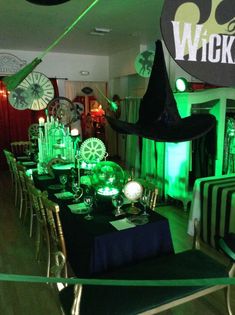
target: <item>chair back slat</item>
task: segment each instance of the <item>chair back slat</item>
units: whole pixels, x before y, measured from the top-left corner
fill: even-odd
[[[37,219],[40,225],[46,226],[46,217],[44,208],[42,202],[41,197],[42,199],[42,192],[35,187],[33,183],[29,178],[26,183],[28,191],[29,191],[31,206],[34,208]]]
[[[148,202],[147,204],[150,209],[153,210],[156,208],[157,204],[158,193],[158,189],[156,185],[153,183],[147,180],[140,178],[136,179],[143,187],[143,194],[146,194],[148,197]]]
[[[23,156],[27,154],[27,150],[29,150],[31,146],[31,142],[29,141],[14,141],[16,142],[11,142],[10,147],[11,145],[11,151],[14,155],[14,156],[18,157],[16,156]]]
[[[8,167],[11,177],[12,185],[13,183],[13,179],[14,175],[13,171],[12,160],[14,157],[13,153],[5,149],[3,150],[7,163]]]
[[[66,261],[67,257],[66,246],[64,238],[63,231],[62,227],[59,213],[60,211],[59,205],[48,199],[48,197],[46,193],[45,192],[42,196],[42,203],[44,207],[46,215],[47,224],[50,237],[51,245],[54,251],[54,258],[53,256],[56,267],[58,263],[57,259],[59,256],[63,256],[64,258],[65,263],[62,269],[63,269],[64,276],[67,277],[67,268]],[[60,252],[60,254],[57,253]]]
[[[10,165],[11,163],[12,175],[12,179],[13,187],[15,195],[15,205],[16,207],[19,201],[20,195],[22,191],[21,192],[21,187],[19,175],[17,167],[17,162],[14,156],[13,155],[9,155]]]
[[[27,191],[26,178],[26,168],[20,164],[18,163],[16,163],[16,167],[18,172],[19,180],[22,191],[26,193],[29,191]]]

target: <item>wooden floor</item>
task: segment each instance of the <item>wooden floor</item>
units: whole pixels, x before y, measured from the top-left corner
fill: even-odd
[[[9,175],[5,172],[1,172],[0,179],[0,273],[31,275],[45,275],[44,263],[39,264],[35,259],[34,240],[29,238],[28,228],[27,224],[24,226],[18,217],[18,212],[14,205],[14,200],[9,179]],[[6,282],[0,282],[0,315],[45,315],[50,314],[57,315],[61,315],[60,305],[53,289],[46,284],[33,284]]]
[[[28,224],[23,225],[18,217],[18,213],[14,205],[13,194],[10,185],[10,180],[8,172],[2,171],[0,175],[0,273],[31,275],[45,275],[45,265],[43,261],[39,263],[35,261],[34,239],[30,239],[28,234]],[[62,314],[57,296],[55,292],[49,285],[43,284],[32,284],[9,282],[0,282],[0,315],[60,315]],[[163,315],[192,315],[196,314],[217,315],[226,315],[226,311],[223,292],[217,292],[210,295],[174,308],[171,310],[160,313]],[[158,209],[160,213],[168,217],[172,234],[175,251],[178,252],[191,248],[191,237],[187,235],[187,228],[188,214],[178,207],[166,206]],[[235,315],[235,289],[233,286],[232,293],[232,306]]]

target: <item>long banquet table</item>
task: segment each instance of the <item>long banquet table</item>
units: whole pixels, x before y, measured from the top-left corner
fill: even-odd
[[[94,207],[93,213],[94,219],[89,221],[84,219],[84,215],[72,213],[68,206],[72,203],[72,199],[61,200],[56,198],[55,193],[50,193],[49,197],[60,205],[60,216],[66,244],[68,260],[75,274],[81,277],[89,277],[98,273],[112,270],[120,266],[127,265],[143,260],[143,259],[170,254],[174,251],[168,222],[166,218],[150,210],[148,218],[149,222],[145,224],[121,230],[117,230],[109,221],[124,219],[124,216],[116,217],[112,213],[114,209],[111,202],[102,200],[98,202],[98,206]],[[45,183],[49,184],[51,180],[42,180],[42,175],[40,181],[40,176],[34,176],[36,186],[45,190]]]

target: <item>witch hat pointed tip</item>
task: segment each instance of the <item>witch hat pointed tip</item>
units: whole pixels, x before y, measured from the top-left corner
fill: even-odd
[[[171,121],[175,119],[176,120],[180,119],[177,107],[172,90],[170,84],[164,56],[163,47],[161,40],[157,40],[155,43],[155,54],[152,68],[149,80],[147,89],[143,97],[143,99],[140,105],[139,116],[139,123],[146,123],[156,121],[162,119],[164,114],[164,119],[169,117]]]

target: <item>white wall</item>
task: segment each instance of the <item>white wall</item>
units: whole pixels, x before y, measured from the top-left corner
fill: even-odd
[[[110,56],[109,63],[109,75],[110,79],[109,83],[109,89],[110,95],[117,94],[122,98],[126,96],[137,97],[143,96],[146,90],[148,82],[148,79],[143,78],[137,74],[134,65],[137,55],[141,52],[145,50],[151,50],[155,51],[155,44],[154,42],[147,45],[142,45],[134,47],[126,51],[119,52]],[[170,55],[163,42],[163,47],[166,66],[172,88],[174,89],[175,79],[180,76],[183,76],[190,81],[191,77],[182,70],[174,61]]]
[[[75,54],[53,53],[48,53],[43,59],[41,63],[34,70],[41,72],[47,76],[50,77],[66,78],[73,81],[108,81],[109,77],[109,57],[107,56],[80,55]],[[35,52],[15,50],[0,50],[0,53],[10,53],[24,60],[29,63],[36,57],[40,56],[41,52]],[[83,76],[80,73],[81,70],[89,71],[89,75]]]
[[[155,50],[154,42],[148,46],[142,45],[134,47],[126,51],[122,51],[112,55],[110,57],[106,56],[83,55],[60,53],[49,53],[44,57],[42,61],[34,70],[44,73],[48,77],[66,78],[72,81],[97,81],[109,82],[109,96],[115,94],[119,94],[121,98],[128,96],[143,96],[147,86],[148,79],[141,78],[136,72],[134,65],[135,59],[139,53],[146,49]],[[167,50],[164,46],[164,50],[166,65],[170,73],[169,77],[173,88],[174,88],[174,84],[175,78],[184,75],[190,82],[191,76],[188,75],[180,68],[176,64],[169,55]],[[0,53],[10,53],[29,63],[36,57],[40,56],[41,52],[13,50],[0,50]],[[61,96],[64,96],[64,80],[58,80],[59,91]],[[83,70],[88,71],[90,75],[82,76],[79,72]]]
[[[128,50],[119,52],[110,56],[109,61],[109,79],[110,77],[109,86],[109,91],[110,95],[117,94],[122,98],[128,96],[130,97],[143,96],[146,86],[146,82],[147,80],[139,76],[136,72],[134,64],[135,64],[135,60],[139,53],[148,48],[144,45],[137,46],[132,48]]]
[[[122,76],[124,77],[119,77],[111,79],[109,82],[109,84],[108,89],[109,89],[108,93],[110,98],[115,94],[117,94],[121,97],[119,98],[123,98],[127,96],[128,96],[128,76]]]
[[[136,72],[134,67],[134,63],[135,59],[140,52],[140,46],[136,46],[128,50],[119,52],[110,56],[109,59],[109,75],[110,79],[135,74]]]

